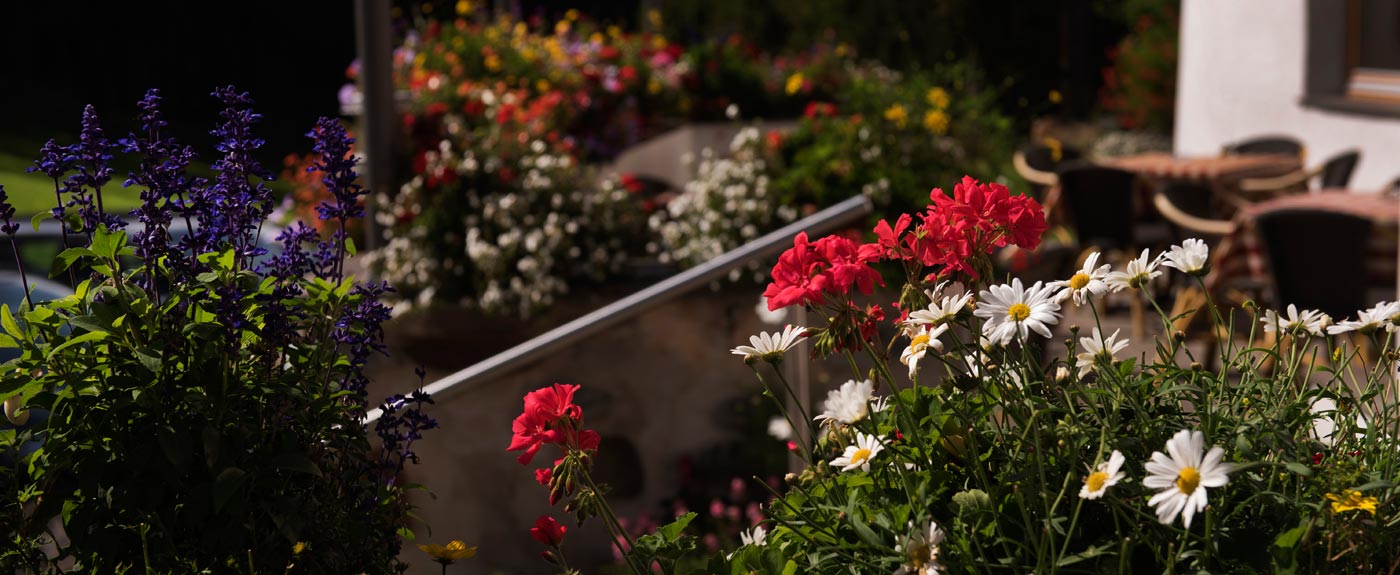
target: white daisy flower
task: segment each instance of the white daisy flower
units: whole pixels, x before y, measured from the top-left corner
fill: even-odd
[[[1170,456],[1155,451],[1146,465],[1148,474],[1143,481],[1145,488],[1161,490],[1149,500],[1148,504],[1156,507],[1156,514],[1162,524],[1171,524],[1180,514],[1183,518],[1185,527],[1189,528],[1195,514],[1204,510],[1207,504],[1207,488],[1221,487],[1228,483],[1231,465],[1222,461],[1224,450],[1216,445],[1203,455],[1205,439],[1201,431],[1180,430],[1165,445]]]
[[[1095,326],[1092,332],[1092,337],[1080,337],[1080,346],[1084,351],[1078,354],[1076,364],[1078,370],[1078,377],[1082,378],[1095,368],[1095,365],[1106,366],[1110,365],[1117,360],[1116,355],[1129,345],[1128,339],[1116,340],[1119,329],[1105,339],[1102,335],[1099,328]]]
[[[783,325],[786,320],[789,308],[786,307],[775,310],[769,310],[768,298],[760,296],[758,302],[755,307],[755,313],[761,322],[767,325],[778,326]]]
[[[1119,451],[1113,450],[1108,461],[1099,463],[1094,471],[1087,476],[1081,489],[1079,496],[1084,499],[1098,499],[1109,489],[1127,476],[1120,470],[1125,460],[1124,456]]]
[[[1294,304],[1288,304],[1286,315],[1277,313],[1273,310],[1265,310],[1261,321],[1265,332],[1282,332],[1297,335],[1308,334],[1318,336],[1323,335],[1323,331],[1325,314],[1315,310],[1304,310],[1300,313]]]
[[[869,415],[869,406],[873,393],[873,381],[869,380],[859,381],[849,380],[837,389],[829,391],[826,399],[823,404],[823,413],[814,418],[818,421],[826,420],[829,422],[850,425],[862,420]]]
[[[1184,273],[1197,276],[1204,275],[1207,271],[1207,265],[1209,261],[1209,250],[1205,242],[1199,239],[1192,238],[1184,240],[1181,245],[1173,245],[1163,256],[1162,265],[1174,268]]]
[[[731,350],[732,354],[744,356],[745,361],[756,358],[772,362],[781,360],[784,354],[793,347],[806,339],[805,333],[806,327],[789,325],[781,332],[771,334],[764,332],[750,338],[751,346],[741,345]]]
[[[782,441],[787,441],[793,438],[794,434],[794,430],[787,418],[781,416],[777,416],[770,419],[767,428],[768,433],[777,440]]]
[[[1090,296],[1098,297],[1103,295],[1109,291],[1109,286],[1105,280],[1111,270],[1111,266],[1107,264],[1095,267],[1101,254],[1093,251],[1086,259],[1082,269],[1074,274],[1067,280],[1052,282],[1052,286],[1064,289],[1059,293],[1058,300],[1061,304],[1067,299],[1072,299],[1076,305],[1084,305],[1088,300]]]
[[[750,530],[740,531],[741,544],[745,546],[753,545],[754,546],[762,546],[766,544],[766,539],[767,533],[764,526],[755,526]]]
[[[930,329],[928,325],[921,326],[912,337],[910,344],[901,355],[900,361],[909,367],[909,378],[913,380],[918,370],[918,363],[926,354],[931,347],[935,352],[943,352],[943,343],[937,338],[950,328],[946,323]]]
[[[1392,302],[1379,302],[1369,310],[1357,311],[1358,319],[1339,322],[1326,328],[1328,334],[1338,334],[1355,331],[1365,334],[1369,334],[1381,328],[1391,330],[1394,326],[1390,319],[1400,314],[1400,303]]]
[[[1114,293],[1126,289],[1139,289],[1148,284],[1151,280],[1161,276],[1162,272],[1157,269],[1160,262],[1160,258],[1148,260],[1149,250],[1145,248],[1139,257],[1129,261],[1124,271],[1113,271],[1106,276],[1105,281]]]
[[[928,309],[912,311],[905,323],[912,325],[939,325],[952,321],[972,298],[972,294],[965,291],[958,295],[945,296],[930,304]]]
[[[974,314],[987,320],[983,325],[982,331],[991,341],[1005,345],[1016,339],[1025,340],[1030,329],[1047,338],[1053,337],[1048,326],[1058,323],[1060,304],[1055,301],[1054,287],[1037,282],[1029,288],[1024,289],[1018,277],[1009,285],[995,285],[979,293],[979,304]]]
[[[1327,447],[1333,447],[1337,440],[1337,424],[1333,416],[1337,413],[1337,405],[1333,399],[1326,397],[1319,397],[1312,402],[1309,409],[1313,416],[1311,434],[1312,438]],[[1367,420],[1358,412],[1355,417],[1355,428],[1362,430],[1367,429]],[[1364,438],[1366,433],[1355,433],[1356,438]]]
[[[834,467],[840,467],[842,472],[849,471],[858,468],[868,472],[870,468],[869,461],[885,448],[876,436],[865,434],[857,431],[855,444],[847,446],[842,455],[831,461],[830,465]]]
[[[930,521],[928,531],[916,530],[911,520],[909,527],[913,534],[903,543],[896,545],[895,551],[904,555],[905,561],[892,575],[940,575],[944,569],[938,560],[940,552],[939,547],[946,534],[937,526],[936,522]]]

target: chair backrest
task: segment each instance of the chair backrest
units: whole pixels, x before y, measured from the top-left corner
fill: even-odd
[[[1347,188],[1350,178],[1360,158],[1360,152],[1356,150],[1349,150],[1333,156],[1324,163],[1321,174],[1321,184],[1323,188]]]
[[[1062,167],[1058,174],[1064,205],[1069,211],[1080,245],[1095,245],[1105,248],[1124,248],[1133,247],[1135,174],[1124,170],[1082,162],[1072,162]]]
[[[1281,309],[1292,303],[1306,309],[1318,309],[1336,318],[1345,317],[1367,307],[1367,273],[1366,264],[1372,221],[1356,215],[1322,210],[1297,209],[1265,212],[1256,217],[1254,223],[1272,271],[1276,297],[1275,308]]]
[[[1268,135],[1251,138],[1228,144],[1224,147],[1223,154],[1228,155],[1286,154],[1301,157],[1304,149],[1302,143],[1296,139],[1288,136],[1278,135]]]
[[[1027,164],[1033,169],[1045,172],[1056,172],[1059,166],[1065,163],[1079,159],[1081,155],[1075,150],[1067,146],[1060,146],[1060,156],[1057,160],[1053,149],[1042,144],[1033,143],[1022,146],[1020,150],[1024,156]]]
[[[1210,244],[1233,229],[1233,223],[1216,208],[1216,193],[1206,186],[1187,182],[1165,182],[1158,190],[1153,200],[1157,210],[1168,223],[1175,239],[1179,241],[1190,238],[1204,239]]]

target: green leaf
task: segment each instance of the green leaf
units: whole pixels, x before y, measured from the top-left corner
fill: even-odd
[[[110,335],[106,332],[88,332],[75,337],[71,338],[49,351],[47,357],[52,357],[59,352],[65,349],[84,343],[100,341],[105,339]]]
[[[1306,532],[1308,525],[1305,523],[1281,533],[1275,540],[1274,546],[1286,549],[1293,548]]]
[[[313,476],[320,477],[321,473],[317,466],[302,453],[294,451],[286,451],[272,458],[268,463],[272,468],[308,474]]]
[[[1313,473],[1310,468],[1297,462],[1289,462],[1285,464],[1285,468],[1289,471],[1304,477],[1310,477]]]
[[[797,569],[797,565],[795,561],[789,559],[785,565],[782,571],[782,575],[794,575]]]
[[[246,481],[247,477],[246,473],[237,467],[230,467],[223,470],[216,478],[212,490],[215,512],[220,511],[225,505],[239,490]]]
[[[681,533],[692,521],[696,517],[696,513],[692,512],[688,512],[667,525],[658,528],[657,532],[668,542],[674,541],[679,537]]]
[[[26,337],[24,331],[20,329],[8,304],[0,305],[0,324],[6,332],[20,338]]]
[[[82,316],[77,316],[67,319],[72,326],[86,330],[89,332],[110,332],[110,328],[102,323],[100,318],[92,315],[86,315]]]
[[[51,278],[59,276],[70,268],[75,262],[84,257],[98,257],[96,253],[89,249],[80,247],[69,248],[60,253],[56,256],[52,267],[49,274]]]
[[[856,475],[852,474],[845,482],[848,488],[853,489],[863,486],[872,485],[875,483],[873,479],[867,475]]]
[[[47,211],[41,211],[32,216],[31,221],[34,231],[38,232],[42,221],[51,217],[51,212]]]
[[[357,249],[354,242],[352,238],[345,238],[345,248],[348,256],[353,257],[357,254]]]

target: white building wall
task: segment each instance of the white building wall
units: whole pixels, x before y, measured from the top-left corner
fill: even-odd
[[[1307,0],[1182,0],[1178,87],[1174,148],[1181,155],[1217,154],[1227,142],[1262,134],[1289,134],[1301,140],[1307,147],[1308,166],[1315,166],[1334,153],[1350,148],[1359,148],[1363,155],[1349,187],[1359,190],[1377,190],[1400,174],[1400,118],[1386,118],[1305,107],[1299,103],[1305,92],[1307,41]]]

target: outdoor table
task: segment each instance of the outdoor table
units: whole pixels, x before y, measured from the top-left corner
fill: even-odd
[[[1262,242],[1255,228],[1255,221],[1262,214],[1279,210],[1297,209],[1326,210],[1350,214],[1370,219],[1374,223],[1367,251],[1367,289],[1383,299],[1395,299],[1397,253],[1400,249],[1400,198],[1378,193],[1341,190],[1323,190],[1318,192],[1280,197],[1244,207],[1236,217],[1234,231],[1223,239],[1212,256],[1212,268],[1204,283],[1211,294],[1218,294],[1230,284],[1242,281],[1255,285],[1266,285],[1271,275],[1268,261],[1262,250]]]
[[[1233,191],[1240,179],[1281,176],[1303,168],[1301,160],[1297,156],[1268,154],[1188,157],[1159,152],[1100,159],[1100,164],[1132,172],[1145,184],[1137,187],[1139,211],[1152,209],[1150,196],[1156,183],[1172,181],[1194,183],[1208,187],[1219,196],[1221,209],[1233,213],[1232,207],[1249,203]],[[1062,194],[1061,188],[1057,185],[1046,189],[1044,207],[1051,225],[1063,223],[1062,217],[1057,214]]]

